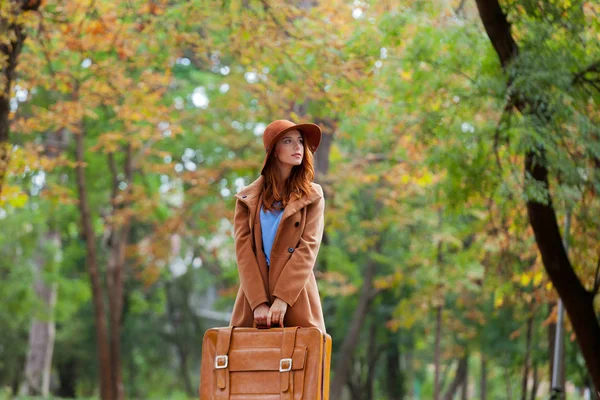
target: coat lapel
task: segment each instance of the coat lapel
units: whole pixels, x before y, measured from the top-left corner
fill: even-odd
[[[321,194],[317,192],[314,186],[312,192],[310,196],[301,198],[299,199],[295,199],[289,202],[285,208],[281,220],[280,224],[288,217],[295,214],[299,210],[300,210],[307,205],[312,203],[320,198],[321,198]]]
[[[248,206],[250,215],[249,222],[251,228],[253,228],[252,225],[255,219],[257,208],[262,190],[264,177],[262,175],[250,184],[238,192],[234,197],[245,203]]]

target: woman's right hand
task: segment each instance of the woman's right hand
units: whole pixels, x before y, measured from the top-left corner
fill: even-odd
[[[254,319],[256,326],[268,326],[267,323],[267,319],[270,307],[267,303],[262,303],[254,309]]]

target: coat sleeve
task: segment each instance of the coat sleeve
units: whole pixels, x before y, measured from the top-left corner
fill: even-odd
[[[252,235],[248,221],[249,217],[249,211],[247,206],[242,202],[237,199],[234,218],[234,233],[236,256],[241,287],[253,311],[259,305],[268,301],[267,295],[258,263],[252,247]]]
[[[287,303],[291,307],[295,303],[313,271],[322,239],[324,226],[324,214],[325,202],[323,196],[317,201],[308,205],[307,211],[306,224],[298,246],[292,254],[290,258],[284,266],[273,292],[273,296],[279,298]]]

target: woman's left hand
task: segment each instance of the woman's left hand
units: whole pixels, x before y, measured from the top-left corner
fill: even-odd
[[[267,318],[267,325],[271,327],[271,323],[274,325],[279,325],[283,327],[283,323],[285,314],[287,310],[288,304],[284,301],[276,297],[269,310]]]

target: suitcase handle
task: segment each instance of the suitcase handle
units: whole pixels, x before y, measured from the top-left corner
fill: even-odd
[[[253,326],[251,327],[258,329],[268,329],[277,327],[284,328],[283,322],[279,325],[273,326],[275,325],[271,325],[271,327],[269,327],[265,325],[257,325],[255,319],[253,322]]]

